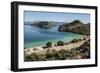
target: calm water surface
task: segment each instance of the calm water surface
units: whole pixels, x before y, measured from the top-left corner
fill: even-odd
[[[59,25],[56,26],[51,28],[52,29],[41,29],[33,27],[29,25],[25,25],[24,28],[24,46],[25,48],[29,48],[39,46],[44,45],[49,41],[53,42],[54,43],[55,43],[59,40],[66,41],[66,42],[76,38],[80,38],[84,35],[74,34],[76,33],[64,32],[59,32],[58,29]]]

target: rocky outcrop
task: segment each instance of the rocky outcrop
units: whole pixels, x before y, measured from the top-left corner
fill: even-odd
[[[81,34],[90,35],[90,24],[91,23],[85,24],[78,20],[76,20],[70,23],[67,23],[63,25],[59,25],[61,26],[58,28],[59,31],[64,32],[70,32],[77,33]]]

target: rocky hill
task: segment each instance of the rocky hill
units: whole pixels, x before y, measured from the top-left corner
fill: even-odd
[[[30,25],[36,27],[43,29],[49,29],[53,27],[54,26],[56,26],[50,22],[46,21],[40,21],[32,24]]]
[[[77,33],[81,34],[90,35],[90,23],[86,24],[85,24],[78,20],[76,20],[70,23],[68,23],[61,25],[60,26],[58,29],[58,31],[65,32],[70,32]]]

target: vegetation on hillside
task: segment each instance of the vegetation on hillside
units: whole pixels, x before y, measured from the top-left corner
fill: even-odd
[[[80,34],[89,35],[90,35],[90,23],[85,24],[78,20],[74,20],[73,22],[64,24],[59,26],[58,31],[63,32],[71,32]]]

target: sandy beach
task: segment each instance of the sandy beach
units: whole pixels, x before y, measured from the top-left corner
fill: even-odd
[[[51,50],[52,51],[53,50],[58,51],[63,49],[66,50],[71,50],[71,49],[79,47],[83,44],[88,40],[89,40],[89,37],[85,37],[85,40],[77,41],[79,42],[66,44],[63,46],[54,46],[54,45],[53,43],[52,47],[48,48],[44,48],[46,49],[42,48],[43,46],[34,47],[30,48],[28,48],[24,50],[25,54],[29,55],[33,53],[46,54],[47,52],[47,50]],[[82,40],[84,38],[83,36]],[[66,43],[68,43],[67,41]]]

